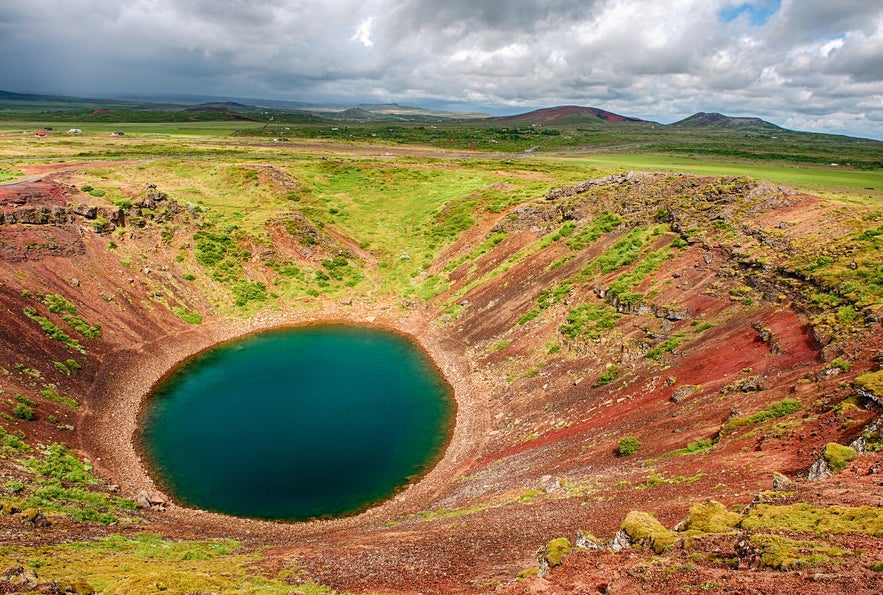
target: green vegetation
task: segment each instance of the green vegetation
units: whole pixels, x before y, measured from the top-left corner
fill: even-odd
[[[267,575],[260,567],[261,553],[239,553],[241,543],[227,539],[215,539],[200,541],[176,541],[149,533],[139,533],[128,537],[114,535],[94,541],[83,541],[48,547],[7,546],[0,548],[0,563],[5,567],[34,566],[29,562],[39,560],[36,570],[41,581],[56,581],[60,584],[72,584],[76,578],[98,592],[106,594],[141,593],[175,593],[220,592],[236,595],[254,594],[283,595],[290,593],[328,593],[332,592],[312,584],[293,586],[286,581],[293,571],[285,571],[277,577]]]
[[[552,540],[547,543],[544,550],[544,557],[550,568],[560,566],[564,558],[571,552],[572,548],[571,542],[566,538],[561,537]]]
[[[570,311],[566,318],[566,324],[561,327],[561,333],[567,338],[572,340],[581,339],[599,339],[603,331],[613,328],[620,315],[611,306],[592,304],[581,304]]]
[[[673,352],[676,348],[680,346],[682,342],[683,335],[679,333],[667,339],[658,345],[650,349],[645,355],[646,358],[650,360],[656,360],[664,354]]]
[[[236,306],[243,307],[247,305],[251,302],[262,302],[266,301],[268,296],[266,284],[258,281],[254,282],[242,281],[233,285],[231,289],[234,296],[234,301]]]
[[[32,421],[36,418],[33,408],[29,406],[22,403],[17,404],[13,410],[13,414],[16,418],[28,421]]]
[[[569,239],[567,240],[566,245],[574,250],[581,250],[589,246],[595,242],[603,235],[611,231],[622,223],[621,219],[618,215],[605,211],[601,211],[585,226]]]
[[[857,457],[858,453],[851,447],[832,442],[827,444],[824,450],[823,455],[824,459],[832,471],[837,471],[844,468]]]
[[[77,340],[73,339],[56,325],[45,317],[41,316],[34,309],[26,307],[22,310],[27,317],[37,322],[45,333],[51,338],[60,342],[73,349],[85,354],[86,350]]]
[[[678,531],[699,531],[705,533],[726,533],[738,527],[743,520],[743,515],[729,510],[722,504],[712,499],[704,503],[699,503],[692,505],[687,516]]]
[[[801,402],[795,399],[786,399],[772,403],[765,409],[748,417],[742,418],[733,418],[725,422],[721,429],[721,434],[724,435],[732,433],[737,429],[741,427],[755,425],[762,423],[771,419],[782,417],[792,414],[798,411],[802,408]]]
[[[879,397],[883,397],[883,370],[875,372],[870,372],[859,375],[855,380],[856,385],[861,388],[870,392]]]
[[[604,386],[615,380],[619,372],[620,368],[616,365],[612,365],[603,372],[593,384],[594,387]]]
[[[182,320],[187,323],[196,325],[201,323],[203,319],[201,314],[197,312],[189,312],[182,308],[175,308],[174,311],[175,315]]]
[[[768,534],[755,534],[750,537],[751,544],[758,552],[761,567],[784,571],[810,567],[830,562],[832,558],[842,557],[851,553],[849,551],[831,546],[823,542],[814,541],[796,540],[778,535]]]
[[[79,403],[75,399],[61,395],[58,391],[56,385],[44,385],[44,388],[39,392],[43,397],[50,400],[64,405],[72,409],[76,409],[79,407]]]
[[[685,447],[665,454],[660,457],[661,458],[684,456],[696,454],[707,453],[715,447],[715,441],[711,439],[700,439],[689,443]]]
[[[800,503],[786,506],[777,506],[765,504],[759,504],[752,509],[742,522],[741,526],[746,529],[757,530],[773,530],[804,533],[812,533],[817,535],[859,533],[883,538],[883,511],[875,507],[866,506],[854,507],[835,505],[822,508],[810,504]]]
[[[677,533],[667,529],[651,514],[640,511],[630,511],[625,518],[620,529],[627,534],[633,543],[650,546],[656,554],[660,554],[677,541],[679,537]]]
[[[618,452],[619,456],[624,457],[630,456],[636,453],[641,448],[642,444],[635,436],[625,436],[618,441]]]

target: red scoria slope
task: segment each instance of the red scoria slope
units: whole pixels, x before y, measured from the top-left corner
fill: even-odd
[[[849,444],[879,415],[872,401],[857,399],[851,383],[859,373],[877,369],[883,340],[879,320],[873,317],[837,334],[806,295],[819,287],[788,272],[785,260],[804,243],[851,233],[841,213],[815,199],[744,179],[711,179],[662,174],[617,176],[558,191],[494,216],[486,215],[427,270],[427,275],[444,277],[444,290],[423,306],[362,295],[345,306],[319,299],[244,321],[231,321],[212,313],[211,294],[223,290],[206,278],[189,284],[153,222],[135,228],[111,208],[69,187],[61,174],[33,184],[1,188],[0,267],[0,362],[4,395],[22,394],[37,401],[42,419],[30,424],[10,417],[13,401],[3,402],[4,427],[34,443],[63,442],[94,462],[98,473],[128,496],[155,490],[130,445],[137,407],[154,381],[182,358],[217,341],[260,328],[327,318],[386,324],[410,332],[434,356],[457,389],[458,425],[446,457],[424,480],[377,508],[350,519],[289,525],[229,518],[175,507],[142,510],[148,529],[183,539],[223,534],[266,549],[265,572],[298,566],[301,578],[347,590],[398,593],[589,593],[678,592],[703,586],[741,592],[872,592],[883,586],[866,562],[883,559],[883,540],[867,535],[838,535],[832,541],[856,554],[806,571],[783,572],[756,565],[737,570],[732,563],[741,533],[701,539],[692,549],[677,544],[661,559],[648,549],[577,551],[543,576],[515,575],[537,565],[536,550],[551,540],[588,531],[604,541],[612,538],[632,509],[652,513],[668,529],[684,518],[692,504],[712,499],[737,509],[749,505],[779,472],[793,481],[781,502],[881,506],[883,501],[878,454],[866,454],[827,481],[806,481],[807,471],[829,442]],[[101,325],[101,337],[81,340],[85,354],[48,338],[26,308],[61,324],[40,297],[58,294],[70,302],[84,320]],[[8,516],[0,518],[3,542],[58,542],[110,533],[115,529],[61,519],[36,533]],[[735,423],[786,399],[797,400],[800,409],[765,423]],[[174,308],[208,313],[202,325],[189,326],[173,313]],[[642,448],[630,457],[617,456],[620,438],[637,437]],[[165,215],[186,226],[199,214],[167,207]],[[81,404],[74,410],[44,396],[49,387]],[[282,214],[269,227],[278,239],[285,221],[302,222],[300,216]],[[111,250],[105,221],[124,229]],[[83,369],[67,373],[52,363],[75,359]],[[475,247],[494,232],[504,239],[480,251]],[[0,472],[10,479],[21,475],[6,458]],[[690,455],[675,452],[703,440],[705,447]],[[126,268],[118,254],[145,254]],[[851,362],[848,372],[828,363],[838,356]],[[249,266],[273,279],[256,258]],[[358,243],[328,236],[326,242]],[[297,233],[316,231],[305,223]]]

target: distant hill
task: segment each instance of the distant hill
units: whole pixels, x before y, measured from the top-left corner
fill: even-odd
[[[521,114],[509,116],[501,116],[488,119],[497,122],[504,122],[522,124],[543,124],[552,123],[560,125],[596,124],[600,122],[611,123],[638,123],[645,124],[650,122],[637,118],[619,115],[599,108],[575,106],[557,106],[559,107],[544,108]]]
[[[342,119],[351,120],[372,120],[376,118],[376,115],[371,111],[358,107],[353,107],[340,112],[337,116]]]
[[[716,113],[710,113],[700,112],[679,121],[668,125],[674,128],[736,129],[755,130],[785,130],[776,125],[761,119],[752,117],[732,117]]]

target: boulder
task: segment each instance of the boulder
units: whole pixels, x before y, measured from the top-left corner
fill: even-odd
[[[162,496],[155,492],[151,492],[145,489],[140,490],[132,500],[141,508],[164,510],[166,506],[166,501]]]

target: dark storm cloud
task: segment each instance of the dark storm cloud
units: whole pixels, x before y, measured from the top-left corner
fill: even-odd
[[[883,137],[883,3],[864,0],[547,0],[141,0],[5,0],[0,7],[0,89],[83,94],[103,92],[176,92],[343,102],[391,101],[490,107],[505,112],[564,103],[590,105],[661,121],[673,121],[698,110],[764,117],[781,124],[804,129],[841,131]]]

